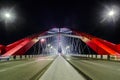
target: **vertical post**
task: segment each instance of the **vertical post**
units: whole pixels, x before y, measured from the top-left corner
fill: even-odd
[[[103,55],[101,55],[101,59],[103,59]]]
[[[93,58],[93,54],[92,53],[91,58]]]
[[[95,57],[97,60],[97,53]]]
[[[13,59],[16,60],[16,55],[15,56],[14,54]]]
[[[20,59],[22,59],[22,55],[20,55]]]
[[[110,60],[110,55],[107,55],[107,60]]]
[[[27,58],[26,54],[25,56],[25,60]]]

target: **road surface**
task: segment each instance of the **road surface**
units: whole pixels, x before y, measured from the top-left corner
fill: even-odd
[[[120,63],[118,62],[109,61],[101,60],[91,60],[87,59],[89,60],[77,59],[73,58],[75,59],[70,58],[72,59],[67,59],[81,71],[94,80],[120,80]]]
[[[54,58],[50,57],[39,57],[37,58],[31,59],[27,59],[15,61],[12,61],[0,62],[0,80],[29,80],[35,75],[39,72],[47,65],[51,62],[52,62]]]
[[[56,59],[51,65],[48,69],[39,80],[87,80],[75,70],[62,56],[58,56]]]

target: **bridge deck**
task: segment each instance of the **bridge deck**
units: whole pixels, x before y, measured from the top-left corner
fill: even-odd
[[[54,58],[50,57],[37,57],[39,58],[29,59],[19,60],[4,62],[0,62],[0,80],[31,80],[32,77],[33,79],[34,75],[36,75],[40,71],[47,65],[51,62],[52,62]]]
[[[59,56],[56,58],[56,59],[51,65],[48,69],[39,80],[85,80],[85,78],[76,71],[63,57]]]
[[[120,63],[118,62],[109,61],[101,60],[84,60],[80,59],[76,58],[78,59],[72,59],[72,57],[69,61],[74,65],[81,71],[87,75],[94,80],[120,80]]]

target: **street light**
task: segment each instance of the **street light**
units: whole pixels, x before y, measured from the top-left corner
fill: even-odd
[[[10,13],[6,13],[3,15],[7,18],[11,18],[11,14]]]
[[[43,37],[41,40],[40,38],[40,42],[43,43],[46,41]]]
[[[4,22],[6,23],[4,24],[13,23],[16,19],[16,14],[14,10],[14,8],[2,8],[0,11],[0,20]]]
[[[46,45],[49,47],[52,45],[50,44]]]
[[[112,10],[108,12],[108,16],[112,17],[113,16],[114,16],[116,12],[113,10]]]
[[[102,18],[101,23],[106,22],[106,21],[109,22],[113,22],[113,23],[117,22],[118,18],[119,20],[120,14],[120,8],[117,6],[113,5],[111,6],[106,6],[103,12],[102,11],[102,16],[101,14]]]
[[[66,49],[69,49],[70,47],[71,46],[66,46]]]

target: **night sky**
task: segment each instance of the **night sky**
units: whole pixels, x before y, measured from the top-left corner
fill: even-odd
[[[120,41],[120,36],[119,38],[120,32],[120,19],[115,23],[114,24],[110,23],[100,23],[100,19],[101,13],[104,9],[104,6],[107,5],[116,5],[120,6],[120,1],[118,0],[79,0],[78,2],[68,1],[57,1],[57,0],[53,2],[50,0],[51,1],[39,0],[16,0],[0,0],[0,9],[4,7],[9,7],[14,8],[17,15],[17,18],[15,22],[8,25],[6,25],[2,22],[4,21],[0,21],[0,44],[6,44],[4,45],[11,43],[15,41],[23,38],[30,35],[51,29],[51,28],[56,27],[60,28],[65,27],[69,28],[83,32],[85,32],[101,38],[109,41],[115,43],[119,43]]]

